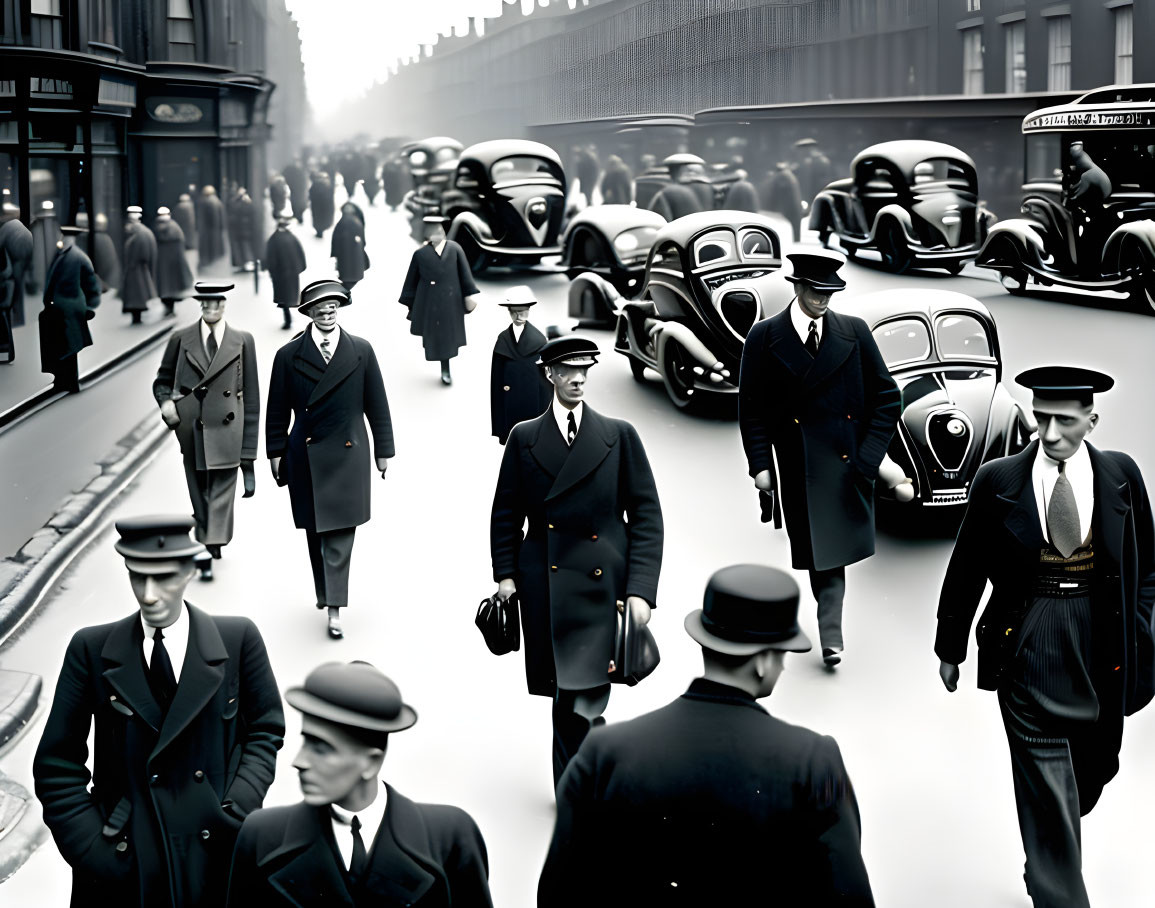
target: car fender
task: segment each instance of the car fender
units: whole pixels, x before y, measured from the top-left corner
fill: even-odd
[[[469,238],[482,245],[495,245],[496,241],[485,221],[476,214],[469,211],[461,211],[454,216],[446,237],[460,243],[460,238],[463,234],[467,234]]]
[[[571,221],[562,238],[563,255],[561,264],[565,267],[571,267],[573,263],[573,258],[576,245],[584,232],[589,234],[603,244],[604,248],[608,249],[613,263],[620,265],[620,261],[615,250],[601,225],[587,220]]]
[[[671,338],[678,342],[685,350],[707,370],[712,370],[721,363],[720,359],[708,349],[689,327],[679,322],[655,320],[649,330],[658,355],[658,362],[662,361],[665,344]]]
[[[999,264],[989,251],[993,245],[996,250],[1001,242],[1011,242],[1019,255],[1022,262],[1041,267],[1045,251],[1045,245],[1040,226],[1033,221],[1017,218],[998,222],[991,227],[976,260],[976,264]]]
[[[839,216],[837,203],[829,191],[823,190],[816,195],[811,205],[809,216],[809,228],[821,232],[828,231],[841,234],[842,220]]]
[[[1104,246],[1102,260],[1104,264],[1104,273],[1121,273],[1126,266],[1131,263],[1128,259],[1134,249],[1139,249],[1145,265],[1149,268],[1155,268],[1155,220],[1140,220],[1126,223],[1118,227],[1109,237]]]
[[[611,283],[596,273],[587,271],[579,274],[571,281],[568,291],[568,317],[584,320],[605,320],[607,315],[613,315],[622,296]],[[587,292],[595,296],[594,311],[590,311],[586,302]]]
[[[904,237],[908,245],[921,245],[915,233],[910,214],[905,208],[897,204],[889,204],[880,209],[876,215],[870,236],[871,240],[875,240],[878,234],[880,225],[888,218],[892,218],[899,224],[903,231]]]

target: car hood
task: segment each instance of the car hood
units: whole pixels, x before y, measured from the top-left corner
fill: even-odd
[[[970,481],[980,464],[985,450],[989,414],[997,383],[994,367],[944,367],[908,376],[895,375],[903,396],[902,432],[913,457],[931,488],[958,487]]]
[[[943,244],[951,248],[974,242],[973,229],[967,229],[967,225],[974,222],[976,206],[974,202],[951,191],[942,191],[916,198],[913,202],[911,208],[912,213],[918,216]]]

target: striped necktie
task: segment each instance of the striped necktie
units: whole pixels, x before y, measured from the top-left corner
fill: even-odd
[[[320,344],[320,349],[323,357],[326,363],[329,363],[332,355],[329,348],[330,344],[330,341],[328,337],[324,337]]]

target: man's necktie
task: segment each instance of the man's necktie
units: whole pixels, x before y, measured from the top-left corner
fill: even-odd
[[[152,655],[149,667],[149,681],[154,695],[162,707],[167,708],[175,693],[177,682],[171,660],[163,641],[163,630],[158,627],[154,629]]]
[[[1064,558],[1068,558],[1081,543],[1080,520],[1072,486],[1065,474],[1065,461],[1058,464],[1059,475],[1053,487],[1047,509],[1047,525],[1052,545]]]
[[[365,844],[360,832],[362,825],[358,816],[354,815],[351,820],[350,825],[353,841],[353,847],[349,867],[349,873],[355,882],[362,880],[367,869],[368,859]]]
[[[218,345],[216,340],[214,331],[210,328],[206,342],[206,350],[210,364],[213,359],[218,349]]]
[[[805,348],[812,357],[816,357],[819,349],[819,338],[816,321],[811,320],[809,326],[808,334],[805,343]]]
[[[330,344],[329,337],[322,338],[320,345],[321,352],[326,364],[330,361],[332,355],[329,348]]]
[[[578,431],[575,417],[573,412],[569,411],[567,421],[568,425],[567,442],[571,447],[574,442]]]

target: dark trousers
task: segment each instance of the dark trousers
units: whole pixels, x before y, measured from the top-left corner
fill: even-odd
[[[320,533],[306,529],[306,533],[318,607],[346,607],[348,603],[348,583],[351,555],[356,527]]]
[[[845,567],[826,570],[810,570],[809,574],[812,592],[817,602],[817,612],[821,647],[842,650],[843,646],[842,623],[843,604],[845,592]]]
[[[12,362],[15,358],[14,336],[13,335],[12,311],[10,307],[0,309],[0,353],[4,354],[6,358],[5,362]]]
[[[201,544],[224,546],[231,541],[233,534],[233,517],[238,468],[199,470],[186,464],[185,471],[195,523],[195,537]]]
[[[610,696],[611,685],[607,683],[593,688],[578,690],[558,689],[555,694],[552,716],[553,726],[553,768],[555,789],[569,761],[575,754],[592,727],[605,723],[602,717]]]
[[[77,354],[60,358],[53,372],[54,379],[53,390],[75,393],[79,393],[78,358]]]

